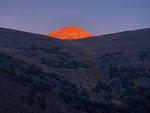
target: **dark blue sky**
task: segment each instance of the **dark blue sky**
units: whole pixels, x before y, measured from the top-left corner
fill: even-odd
[[[0,27],[3,27],[16,29],[26,31],[43,34],[56,30],[63,27],[70,26],[74,26],[79,27],[94,35],[98,35],[117,32],[122,31],[137,29],[145,28],[150,27],[150,0],[0,0]]]

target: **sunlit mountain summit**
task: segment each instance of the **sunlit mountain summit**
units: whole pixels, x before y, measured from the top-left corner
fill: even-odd
[[[88,37],[92,37],[93,35],[87,32],[80,28],[72,26],[67,26],[69,27],[65,27],[57,30],[44,35],[49,36],[56,38],[63,39],[79,39]]]

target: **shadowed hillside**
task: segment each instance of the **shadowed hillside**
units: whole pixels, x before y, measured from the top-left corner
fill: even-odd
[[[76,40],[62,40],[38,34],[29,33],[20,31],[3,28],[0,28],[0,93],[0,112],[5,113],[146,113],[150,112],[149,105],[150,107],[150,44],[150,29],[146,29],[113,34],[97,37],[93,37]]]
[[[83,39],[80,39],[76,41],[86,44],[89,47],[95,50],[101,50],[110,51],[108,50],[113,51],[113,50],[115,51],[119,49],[123,50],[124,49],[137,50],[135,49],[145,50],[149,50],[150,48],[149,44],[150,38],[149,39],[150,35],[150,28],[146,28],[148,29],[144,29],[132,31],[121,32],[119,33],[111,34],[100,36],[91,37]]]

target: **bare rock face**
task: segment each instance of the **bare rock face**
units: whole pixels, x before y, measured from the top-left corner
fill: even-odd
[[[44,35],[49,36],[61,39],[79,39],[88,37],[92,37],[93,35],[77,27],[71,26],[67,26],[69,27],[62,28],[47,34]]]

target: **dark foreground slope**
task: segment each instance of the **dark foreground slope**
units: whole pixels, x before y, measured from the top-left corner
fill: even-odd
[[[24,32],[8,29],[0,28],[0,91],[0,112],[7,113],[68,113],[91,112],[95,112],[96,108],[93,108],[93,105],[104,107],[100,104],[106,103],[105,99],[102,95],[94,96],[97,94],[91,90],[94,86],[95,87],[100,79],[104,79],[101,73],[101,69],[94,69],[93,61],[91,60],[90,51],[84,49],[84,46],[81,44],[73,41],[69,41],[61,40],[41,35]],[[108,97],[109,94],[106,90],[105,97]],[[103,83],[102,83],[106,87],[110,87]],[[96,101],[98,97],[101,101]],[[88,102],[89,106],[87,107]]]
[[[150,108],[147,106],[150,106],[150,29],[142,29],[140,30],[130,31],[113,34],[106,35],[93,38],[94,37],[78,40],[79,42],[84,44],[88,47],[93,51],[93,57],[95,61],[95,64],[96,68],[100,68],[104,71],[103,72],[107,77],[108,82],[117,93],[118,97],[127,105],[127,110],[128,108],[130,112],[137,113],[143,113],[150,112]]]
[[[5,113],[81,113],[149,113],[150,97],[150,57],[149,44],[150,34],[149,29],[142,30],[134,32],[129,32],[109,35],[100,37],[90,38],[75,41],[61,40],[46,36],[13,30],[0,28],[0,101],[0,112]]]
[[[66,41],[44,36],[43,35],[35,34],[24,32],[8,29],[0,28],[0,85],[0,112],[3,113],[46,113],[54,113],[58,112],[63,113],[68,113],[77,112],[75,108],[73,108],[67,104],[64,100],[63,96],[69,91],[75,92],[77,95],[83,92],[82,90],[76,91],[77,87],[68,80],[69,76],[77,73],[76,70],[81,68],[82,70],[91,68],[91,66],[83,61],[79,58],[77,58],[80,47],[74,47],[75,44],[69,43]]]

